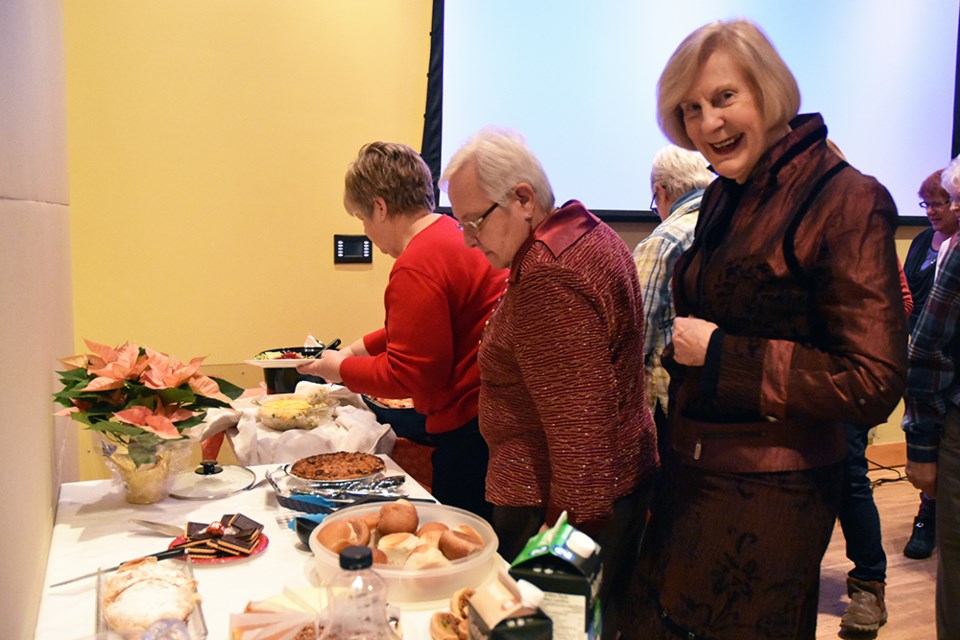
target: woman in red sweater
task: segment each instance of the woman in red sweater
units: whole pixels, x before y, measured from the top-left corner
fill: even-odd
[[[491,509],[484,496],[488,451],[478,427],[479,376],[476,359],[479,341],[486,321],[505,284],[506,273],[492,268],[481,252],[465,247],[462,234],[453,218],[434,213],[433,179],[428,166],[412,148],[401,144],[374,142],[363,147],[348,169],[345,179],[344,206],[349,213],[362,221],[365,233],[382,252],[396,259],[384,295],[386,318],[383,326],[340,351],[325,351],[320,361],[299,367],[300,372],[318,375],[330,382],[341,382],[355,392],[386,398],[412,398],[417,412],[425,416],[426,442],[434,446],[432,493],[442,503],[466,509],[489,519]]]

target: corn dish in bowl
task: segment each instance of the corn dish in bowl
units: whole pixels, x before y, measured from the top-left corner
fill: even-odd
[[[321,388],[322,393],[300,394],[274,394],[255,399],[253,403],[258,407],[258,419],[264,427],[278,431],[284,431],[294,429],[310,430],[330,420],[337,405],[337,401],[327,397],[325,391]]]

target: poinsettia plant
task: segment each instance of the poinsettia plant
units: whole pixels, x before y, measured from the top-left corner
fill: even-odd
[[[128,342],[115,349],[87,340],[86,344],[91,353],[77,355],[59,360],[67,369],[57,372],[64,388],[54,395],[54,401],[66,408],[55,415],[67,415],[91,429],[102,433],[108,441],[125,446],[131,458],[137,466],[155,461],[158,448],[162,443],[186,439],[185,431],[203,421],[208,409],[227,406],[242,393],[242,389],[224,380],[202,374],[199,369],[204,357],[195,358],[185,365],[174,357]]]

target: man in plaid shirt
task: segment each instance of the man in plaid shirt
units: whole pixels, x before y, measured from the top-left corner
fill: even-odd
[[[644,355],[647,378],[647,399],[657,427],[658,447],[661,458],[669,451],[666,414],[669,377],[661,363],[661,355],[666,345],[672,340],[673,322],[675,315],[671,281],[676,260],[692,243],[702,195],[705,188],[715,177],[707,168],[707,163],[700,153],[671,145],[661,149],[654,158],[650,179],[653,198],[650,208],[659,215],[662,221],[652,233],[637,245],[633,254],[642,290],[645,320]]]
[[[903,425],[907,442],[907,476],[914,486],[938,500],[936,516],[937,543],[940,549],[936,593],[936,610],[938,639],[960,638],[960,547],[960,378],[956,374],[960,361],[960,253],[957,246],[951,246],[942,261],[938,275],[911,338]],[[951,210],[960,217],[960,156],[943,171],[942,182],[952,201]]]

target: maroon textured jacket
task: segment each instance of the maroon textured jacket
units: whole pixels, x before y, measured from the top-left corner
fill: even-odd
[[[546,507],[548,523],[566,509],[573,523],[588,530],[611,515],[614,500],[629,494],[658,464],[654,426],[644,396],[643,309],[637,273],[629,250],[615,232],[573,200],[541,223],[513,261],[509,286],[500,307],[493,313],[482,341],[478,358],[481,378],[480,427],[490,449],[486,499],[497,505]]]
[[[819,115],[804,115],[791,122],[793,131],[767,151],[744,186],[719,178],[705,192],[694,243],[677,265],[674,282],[679,316],[693,315],[717,323],[704,367],[686,368],[672,363],[671,408],[673,442],[682,462],[713,470],[741,472],[809,469],[843,460],[847,451],[841,423],[870,425],[883,422],[899,400],[904,385],[906,364],[906,325],[893,234],[896,209],[885,187],[847,165],[825,146],[826,127]]]

